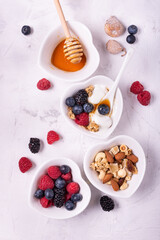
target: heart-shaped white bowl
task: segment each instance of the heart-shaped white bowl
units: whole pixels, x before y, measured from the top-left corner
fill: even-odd
[[[61,111],[62,113],[67,122],[76,129],[82,133],[88,136],[104,139],[108,137],[114,130],[119,122],[120,119],[122,114],[123,106],[123,102],[122,95],[119,89],[117,89],[117,90],[114,107],[113,108],[112,118],[113,122],[112,126],[108,129],[101,128],[98,132],[93,132],[89,131],[78,125],[71,119],[68,117],[67,112],[67,107],[65,104],[65,102],[66,98],[71,96],[75,94],[80,89],[88,87],[90,85],[100,84],[106,86],[110,89],[110,88],[113,84],[114,83],[113,80],[105,76],[99,75],[96,76],[82,83],[77,83],[67,89],[61,99],[61,105],[60,103]]]
[[[51,57],[54,50],[58,43],[65,39],[64,33],[61,25],[60,25],[51,31],[46,38],[42,44],[40,51],[38,60],[39,66],[54,77],[59,80],[63,80],[72,82],[81,81],[87,78],[93,74],[96,70],[99,64],[100,59],[99,54],[97,50],[93,44],[92,36],[90,30],[83,24],[79,22],[75,21],[70,21],[69,20],[68,25],[71,31],[71,35],[77,37],[82,44],[83,45],[84,53],[86,57],[86,63],[84,67],[80,70],[75,72],[69,72],[63,71],[57,68],[51,64]]]
[[[81,213],[88,205],[90,201],[91,196],[91,192],[89,187],[87,183],[82,178],[80,170],[78,166],[75,162],[70,159],[64,158],[57,158],[52,160],[51,160],[44,163],[37,171],[34,176],[30,187],[29,194],[29,205],[38,212],[43,215],[50,218],[57,219],[65,219],[73,217]],[[58,166],[62,165],[66,165],[70,166],[72,172],[73,180],[74,181],[79,183],[80,187],[80,192],[83,196],[83,197],[82,201],[78,202],[75,209],[71,211],[66,210],[65,207],[59,208],[54,207],[44,208],[41,205],[38,199],[34,198],[34,194],[37,188],[37,185],[40,178],[43,174],[47,173],[47,168],[50,166],[54,166],[52,165],[56,165]]]
[[[90,182],[98,189],[103,192],[111,196],[123,198],[128,198],[132,196],[136,191],[140,185],[143,179],[145,173],[146,165],[146,161],[144,152],[140,144],[134,139],[128,136],[122,135],[120,135],[108,141],[101,143],[95,145],[90,148],[85,155],[84,161],[83,164],[85,173]],[[112,189],[111,185],[103,184],[98,178],[97,173],[90,168],[90,165],[94,158],[97,153],[106,149],[110,149],[112,147],[118,145],[122,145],[120,144],[124,144],[126,145],[133,150],[133,152],[139,159],[139,160],[136,165],[138,170],[138,174],[133,175],[132,179],[128,182],[129,186],[127,189],[118,191],[117,192]]]

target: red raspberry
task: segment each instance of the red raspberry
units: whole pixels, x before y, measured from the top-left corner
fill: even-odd
[[[39,80],[37,84],[37,88],[40,90],[46,90],[50,88],[51,86],[51,85],[50,81],[44,78],[40,80]]]
[[[146,91],[142,91],[144,92],[139,93],[137,97],[138,101],[143,105],[146,106],[150,103],[151,96],[150,92]]]
[[[26,157],[22,157],[19,161],[19,168],[22,173],[24,173],[28,171],[32,166],[32,162],[27,158]]]
[[[130,92],[135,93],[133,94],[138,94],[142,92],[144,89],[143,85],[138,81],[134,81],[136,82],[133,82],[130,88]]]
[[[65,202],[66,202],[70,199],[71,199],[72,194],[68,193],[65,195]]]
[[[79,192],[80,188],[79,184],[75,182],[72,182],[68,184],[66,188],[67,192],[71,193],[69,194],[74,194]]]
[[[47,199],[44,197],[40,199],[40,202],[43,208],[47,208],[51,206],[52,205],[52,201]]]
[[[61,176],[61,173],[59,167],[55,166],[50,166],[47,171],[48,171],[48,175],[53,179],[56,179]]]
[[[39,186],[38,184],[39,189],[44,190],[48,189],[48,188],[52,189],[54,186],[54,181],[47,175],[43,175],[40,179]]]
[[[88,126],[89,124],[89,114],[85,113],[80,113],[82,114],[76,115],[76,117],[75,122],[79,125],[84,126]]]
[[[55,131],[49,131],[47,135],[47,140],[48,144],[50,144],[54,143],[54,142],[59,140],[60,137],[59,136]]]
[[[62,174],[61,178],[62,177],[65,181],[68,181],[72,179],[72,174],[70,172],[66,174]]]

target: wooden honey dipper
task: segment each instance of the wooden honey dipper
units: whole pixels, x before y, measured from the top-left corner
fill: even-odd
[[[55,5],[61,22],[66,38],[66,39],[64,43],[64,54],[68,60],[75,64],[79,63],[82,59],[83,54],[83,50],[82,46],[79,41],[75,38],[71,36],[70,32],[61,7],[59,0],[54,0]]]

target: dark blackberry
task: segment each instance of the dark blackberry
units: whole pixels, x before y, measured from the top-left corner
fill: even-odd
[[[108,211],[108,212],[114,209],[114,201],[110,198],[107,196],[102,196],[100,199],[100,204],[102,208],[104,211]]]
[[[56,208],[61,208],[65,202],[65,195],[57,194],[56,193],[54,199],[53,203],[54,201],[54,206],[58,207]]]
[[[60,189],[56,188],[54,188],[54,193],[59,195],[64,196],[66,192],[66,189],[64,188]]]
[[[88,97],[88,93],[83,89],[80,90],[73,96],[75,100],[77,105],[85,105],[83,104],[87,103]]]
[[[40,148],[40,140],[37,138],[30,138],[29,148],[32,153],[38,153]]]

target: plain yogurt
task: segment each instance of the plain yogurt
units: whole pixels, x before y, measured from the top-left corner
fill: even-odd
[[[105,85],[94,85],[94,89],[91,97],[88,98],[88,101],[93,104],[98,104],[108,91],[107,90],[104,86]]]

